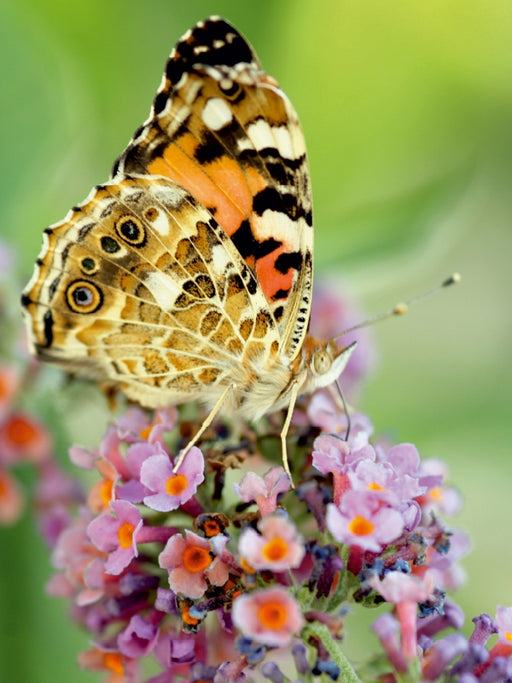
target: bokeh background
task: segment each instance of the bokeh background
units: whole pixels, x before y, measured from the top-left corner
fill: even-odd
[[[361,400],[361,407],[372,416],[378,430],[386,430],[398,440],[415,442],[423,457],[438,457],[448,463],[452,482],[461,490],[466,506],[454,524],[466,528],[473,540],[473,553],[463,561],[469,580],[456,597],[468,615],[467,633],[471,631],[471,617],[484,611],[494,614],[496,604],[512,605],[511,480],[511,402],[512,138],[512,4],[507,0],[386,0],[256,0],[238,1],[108,0],[2,0],[0,7],[0,148],[1,152],[0,237],[17,249],[21,274],[29,278],[45,225],[61,219],[70,207],[84,198],[93,184],[107,179],[111,163],[146,117],[168,53],[179,36],[196,21],[212,13],[224,15],[244,33],[256,49],[265,68],[280,81],[300,115],[309,150],[315,204],[316,276],[338,276],[369,312],[381,312],[399,300],[423,291],[457,269],[463,276],[462,284],[418,304],[407,317],[375,326],[380,362]],[[76,670],[75,658],[87,639],[67,621],[65,604],[44,595],[44,585],[51,573],[47,553],[29,518],[0,533],[0,680],[63,683],[97,680],[96,675]],[[370,642],[364,614],[349,619],[348,652],[362,658]],[[65,421],[66,403],[58,404]]]

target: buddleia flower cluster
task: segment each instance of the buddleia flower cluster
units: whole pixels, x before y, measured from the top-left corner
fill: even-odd
[[[90,648],[78,655],[81,667],[100,672],[107,683],[237,683],[267,681],[275,683],[324,681],[392,683],[430,681],[468,683],[512,680],[512,608],[499,607],[495,616],[479,615],[469,638],[461,634],[465,615],[449,596],[464,577],[458,560],[468,551],[468,538],[444,522],[460,508],[459,494],[447,482],[447,468],[438,460],[421,458],[411,443],[392,444],[374,435],[370,417],[353,410],[349,429],[343,408],[327,389],[299,401],[288,440],[293,482],[280,464],[279,434],[283,419],[279,412],[251,427],[235,418],[215,421],[174,472],[179,453],[201,426],[201,414],[187,406],[152,412],[131,405],[110,423],[97,448],[71,447],[68,453],[74,466],[93,473],[94,483],[86,491],[63,475],[48,454],[50,441],[44,444],[48,475],[42,478],[37,497],[38,520],[50,547],[54,572],[47,591],[69,601],[71,618],[90,633]],[[344,640],[355,617],[351,610],[356,604],[371,608],[376,616],[371,627],[382,647],[357,667],[344,655]],[[313,331],[328,337],[347,323],[347,305],[324,293],[314,303]],[[363,351],[342,377],[353,404],[370,354]]]

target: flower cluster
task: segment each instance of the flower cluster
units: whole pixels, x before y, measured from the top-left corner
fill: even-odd
[[[72,464],[97,475],[86,495],[62,473],[50,457],[51,443],[46,430],[11,406],[21,383],[10,369],[0,367],[0,430],[1,464],[15,458],[12,444],[6,437],[18,419],[17,435],[37,435],[31,441],[18,437],[18,453],[29,454],[41,471],[36,500],[40,524],[51,547],[55,571],[47,590],[70,601],[72,618],[91,634],[91,647],[78,657],[82,667],[102,672],[109,683],[238,683],[267,680],[273,682],[346,681],[487,683],[512,679],[512,608],[499,607],[495,620],[486,614],[474,619],[474,632],[468,639],[461,634],[463,613],[446,594],[458,587],[464,575],[458,563],[470,545],[464,533],[450,530],[442,519],[457,513],[460,503],[457,491],[446,484],[447,472],[441,461],[421,459],[412,443],[393,445],[374,437],[370,419],[362,413],[352,413],[349,430],[346,414],[326,389],[299,404],[288,441],[294,482],[277,463],[279,426],[277,416],[269,416],[269,430],[253,431],[234,422],[208,428],[197,446],[190,448],[176,470],[177,456],[201,423],[172,409],[151,412],[132,407],[111,423],[97,448],[70,447]],[[350,606],[356,603],[370,608],[381,607],[372,627],[383,649],[356,669],[344,655],[343,640],[350,621]],[[313,308],[330,312],[322,333],[330,335],[329,321],[343,318],[344,310],[328,295]],[[354,397],[366,362],[363,356],[349,378]]]
[[[180,424],[176,410],[158,411],[153,416],[133,407],[109,428],[96,451],[73,447],[70,452],[74,464],[98,471],[100,477],[74,521],[58,536],[52,560],[59,571],[50,582],[50,592],[72,599],[74,617],[92,633],[94,646],[79,657],[82,666],[107,672],[109,681],[208,681],[212,683],[249,681],[254,670],[271,681],[308,680],[323,673],[333,681],[375,680],[360,672],[360,679],[341,651],[348,604],[356,602],[372,607],[386,601],[393,609],[378,617],[373,626],[384,652],[370,664],[384,682],[398,680],[406,672],[417,672],[410,680],[485,681],[512,662],[512,609],[500,609],[495,625],[490,617],[480,617],[469,640],[458,633],[445,635],[443,630],[462,627],[462,611],[446,597],[446,590],[456,588],[462,577],[456,560],[467,551],[467,538],[459,532],[449,531],[439,516],[454,514],[460,501],[455,491],[443,484],[443,466],[437,461],[421,461],[413,444],[390,446],[371,440],[371,424],[366,416],[355,415],[348,441],[338,437],[346,418],[326,394],[317,394],[307,406],[308,424],[297,429],[304,462],[294,487],[281,466],[272,466],[263,475],[241,472],[246,447],[229,444],[230,430],[189,451],[176,472],[171,442]],[[161,673],[144,678],[144,662],[155,660]],[[489,651],[484,642],[498,627],[501,642]],[[327,420],[330,432],[315,436]],[[259,471],[267,466],[260,454]],[[228,487],[227,478],[238,479]],[[284,651],[290,656],[283,666]]]

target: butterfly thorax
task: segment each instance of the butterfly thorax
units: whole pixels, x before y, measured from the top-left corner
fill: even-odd
[[[233,411],[248,419],[256,419],[267,413],[289,405],[292,391],[297,388],[299,394],[308,394],[316,389],[332,384],[342,372],[355,346],[339,347],[334,341],[324,341],[307,335],[300,353],[292,360],[282,355],[268,360],[265,367],[234,367],[229,379],[233,383],[235,400],[232,405]]]

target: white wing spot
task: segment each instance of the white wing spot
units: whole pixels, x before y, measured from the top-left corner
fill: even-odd
[[[151,226],[159,235],[164,236],[168,235],[170,231],[169,221],[167,215],[163,212],[158,211],[157,215],[151,221]]]
[[[177,297],[181,294],[182,290],[180,286],[174,282],[172,278],[164,273],[156,271],[147,274],[144,279],[144,283],[149,290],[159,306],[164,310],[170,310],[173,306]]]
[[[224,275],[229,265],[232,261],[227,251],[222,244],[217,244],[212,249],[212,258],[211,267],[215,274]]]
[[[247,132],[248,140],[240,140],[238,144],[240,151],[244,149],[251,148],[251,143],[254,148],[258,150],[269,148],[276,148],[281,157],[288,159],[295,159],[304,154],[305,149],[301,134],[295,136],[293,126],[284,125],[278,126],[271,126],[266,120],[260,119],[253,123],[247,127]]]
[[[207,127],[212,130],[219,130],[231,122],[233,115],[231,110],[224,100],[217,98],[210,98],[206,103],[201,114],[201,118]]]

